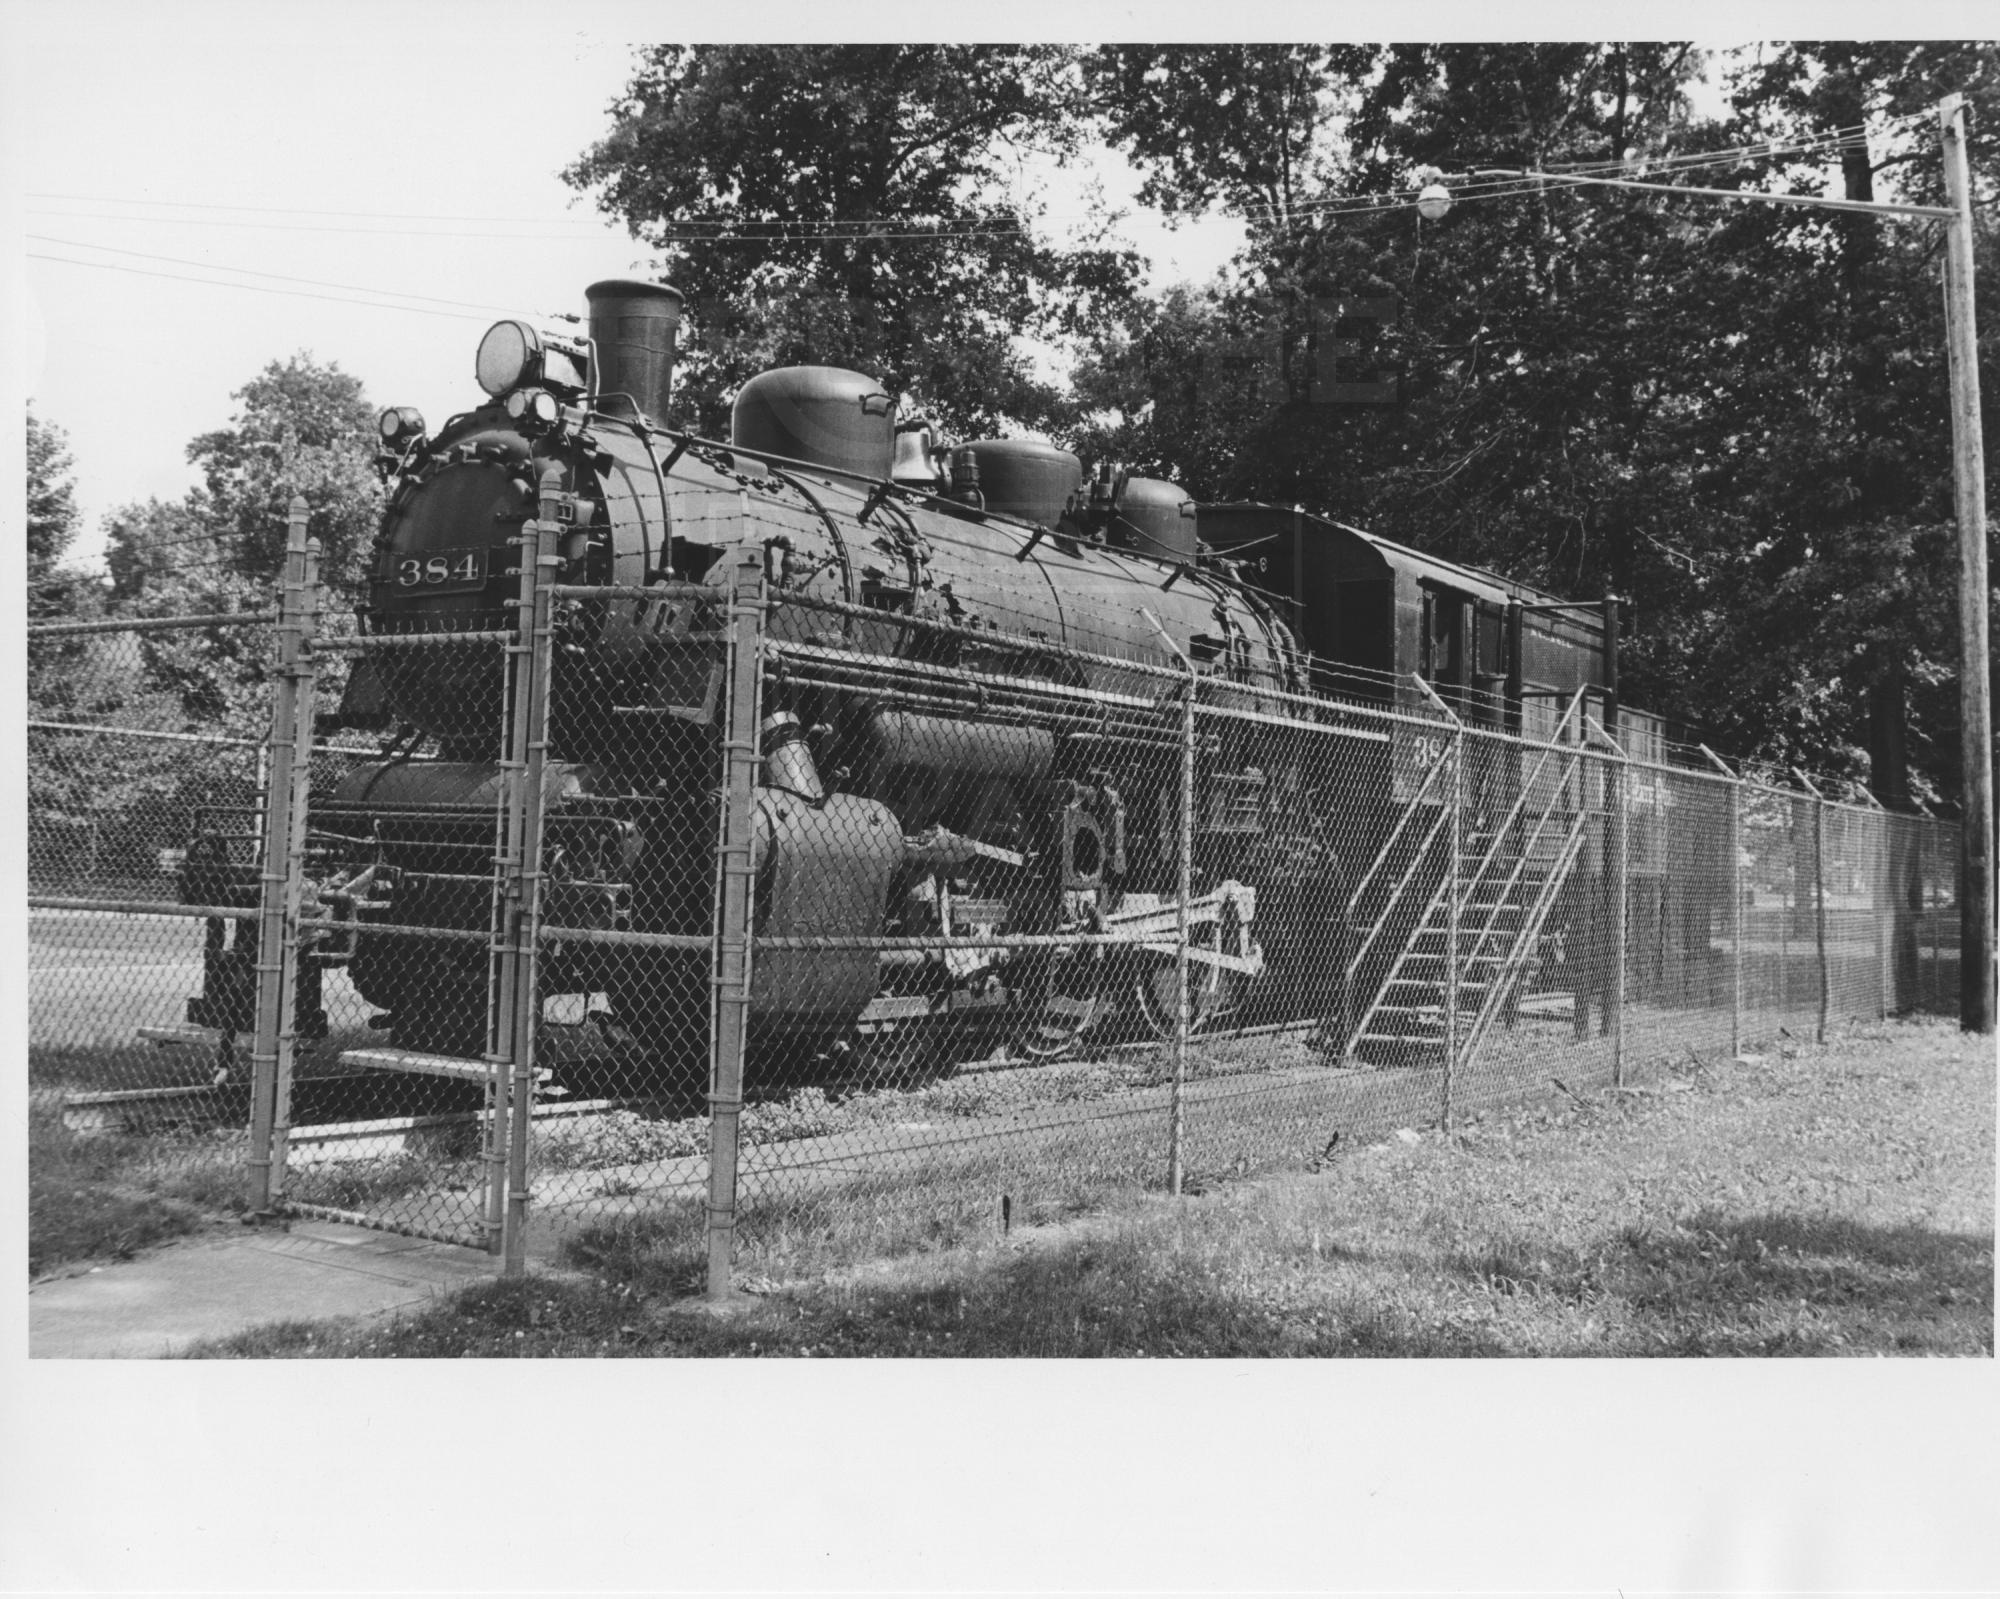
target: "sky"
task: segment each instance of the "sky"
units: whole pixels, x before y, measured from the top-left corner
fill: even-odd
[[[184,449],[195,434],[227,424],[234,392],[271,361],[304,350],[361,378],[375,405],[414,404],[435,422],[473,401],[472,357],[482,330],[499,316],[581,311],[585,284],[648,269],[648,252],[557,176],[609,127],[608,108],[628,80],[637,45],[670,33],[671,10],[435,6],[27,5],[6,13],[17,33],[8,98],[22,259],[17,352],[36,413],[68,432],[84,526],[71,558],[92,565],[107,510],[152,495],[175,499],[197,481]],[[1173,230],[1139,215],[1123,235],[1155,261],[1154,281],[1211,275],[1242,241],[1241,227],[1222,217]],[[1051,221],[1079,213],[1088,175],[1129,200],[1137,178],[1108,153],[1093,170],[1045,173]]]

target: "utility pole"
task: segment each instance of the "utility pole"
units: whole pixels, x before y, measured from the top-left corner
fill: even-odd
[[[1962,780],[1961,1029],[1988,1035],[1994,1032],[1993,735],[1990,696],[1988,581],[1983,445],[1973,287],[1973,228],[1964,99],[1953,93],[1938,104],[1946,194],[1952,215],[1947,223],[1944,275],[1960,567]]]

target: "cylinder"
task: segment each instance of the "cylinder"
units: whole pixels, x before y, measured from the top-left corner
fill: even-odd
[[[594,283],[586,291],[597,403],[604,409],[640,414],[656,423],[664,423],[669,408],[683,295],[669,285],[615,278]]]

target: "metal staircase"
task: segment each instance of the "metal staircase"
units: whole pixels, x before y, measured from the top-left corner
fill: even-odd
[[[1374,914],[1371,927],[1347,965],[1351,993],[1371,950],[1396,942],[1388,930],[1400,922],[1407,928],[1382,981],[1345,1030],[1347,1057],[1362,1064],[1411,1068],[1468,1065],[1533,962],[1537,940],[1582,851],[1587,815],[1571,780],[1578,756],[1562,746],[1581,713],[1580,693],[1564,714],[1550,743],[1537,749],[1494,741],[1491,753],[1512,765],[1505,787],[1506,810],[1496,819],[1478,815],[1466,800],[1467,737],[1461,725],[1433,765],[1363,883],[1382,878],[1398,837],[1408,831],[1407,862]],[[1416,908],[1424,861],[1432,861],[1437,880]]]

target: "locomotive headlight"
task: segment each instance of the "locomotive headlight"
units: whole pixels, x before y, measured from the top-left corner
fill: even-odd
[[[523,322],[507,320],[494,324],[483,337],[478,348],[476,360],[476,379],[484,392],[496,397],[506,393],[531,376],[538,363],[543,343],[533,328]]]
[[[553,427],[560,418],[561,408],[557,398],[547,390],[531,388],[518,388],[509,393],[504,403],[507,415],[526,431],[541,431]]]

